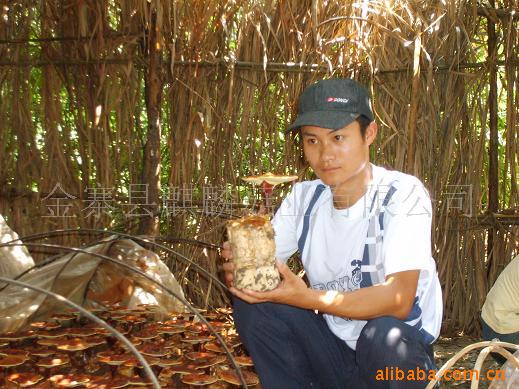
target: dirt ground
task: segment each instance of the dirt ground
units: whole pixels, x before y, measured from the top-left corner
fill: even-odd
[[[434,344],[434,349],[437,368],[440,369],[446,361],[467,346],[481,341],[481,339],[475,338],[468,336],[454,336],[452,337],[440,337],[438,341]],[[451,369],[468,370],[473,369],[477,358],[482,348],[472,351],[464,356],[454,364]],[[480,374],[480,381],[479,388],[489,388],[489,381],[483,381],[487,373],[491,369],[495,370],[500,369],[500,365],[489,355],[483,364],[483,368]],[[441,388],[470,388],[471,382],[464,380],[453,381],[448,382],[444,381],[441,382]],[[488,375],[493,377],[493,371]]]

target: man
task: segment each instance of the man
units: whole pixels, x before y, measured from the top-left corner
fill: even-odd
[[[375,388],[424,387],[430,371],[435,368],[431,344],[438,337],[442,313],[441,292],[434,261],[431,256],[431,202],[421,182],[415,177],[382,168],[369,163],[369,147],[375,139],[377,130],[366,89],[352,79],[329,79],[309,86],[300,97],[298,116],[288,131],[300,130],[305,158],[319,179],[296,184],[273,218],[278,266],[283,281],[276,289],[266,292],[239,290],[233,286],[232,261],[224,264],[226,282],[234,296],[235,323],[241,338],[252,357],[264,388]],[[284,263],[298,249],[311,287],[290,271]],[[221,255],[232,260],[230,246],[226,241]]]
[[[510,343],[519,344],[519,254],[508,264],[499,276],[487,295],[485,302],[482,308],[481,319],[483,336],[484,340],[492,340],[497,338],[501,341]],[[499,354],[492,354],[496,360],[502,364],[506,359]]]

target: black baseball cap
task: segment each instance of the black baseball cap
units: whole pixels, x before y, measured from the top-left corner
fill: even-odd
[[[353,79],[343,79],[335,78],[333,79],[321,80],[311,85],[304,90],[300,97],[298,107],[298,115],[294,123],[287,128],[286,132],[308,125],[337,130],[346,126],[362,115],[373,121],[374,117],[371,106],[369,94],[366,88]]]

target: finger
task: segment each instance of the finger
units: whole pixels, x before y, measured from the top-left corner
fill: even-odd
[[[285,278],[293,274],[289,267],[284,263],[279,261],[277,261],[276,264],[278,270],[281,275]]]
[[[233,272],[235,267],[233,262],[226,262],[222,264],[222,269],[226,272]]]
[[[231,260],[233,258],[232,251],[228,250],[222,250],[220,254],[221,256],[222,257],[227,260]]]
[[[233,281],[234,277],[234,274],[231,272],[225,272],[224,275],[224,279],[227,281]]]
[[[228,260],[232,259],[232,249],[230,243],[227,241],[225,241],[220,252],[220,256]]]
[[[232,273],[225,273],[224,278],[225,282],[228,287],[230,287],[234,286],[234,278]]]
[[[220,256],[227,260],[231,260],[233,256],[232,257],[232,252],[228,250],[222,250],[220,254]]]
[[[230,280],[225,280],[225,284],[229,289],[234,287],[234,283],[232,279]]]
[[[248,289],[242,289],[241,292],[246,295],[255,300],[263,302],[270,301],[276,301],[276,299],[279,293],[277,289],[274,289],[270,291],[261,292]]]
[[[232,294],[241,299],[251,304],[265,302],[250,296],[243,291],[235,288],[236,287],[231,287],[229,290]]]

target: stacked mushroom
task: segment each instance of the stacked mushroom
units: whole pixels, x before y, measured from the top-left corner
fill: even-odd
[[[111,333],[82,317],[76,312],[55,314],[47,321],[32,323],[28,330],[0,335],[0,387],[27,388],[78,387],[96,388],[143,387],[149,386],[150,382],[139,360],[118,340]],[[239,378],[222,346],[207,326],[188,313],[174,313],[158,316],[156,306],[142,306],[134,309],[112,306],[94,313],[128,338],[136,347],[151,367],[163,387],[180,388],[203,385],[214,388],[223,388],[241,384]],[[226,308],[204,313],[206,319],[225,341],[249,386],[257,385],[259,381],[250,358],[246,355],[230,319],[231,309]]]

